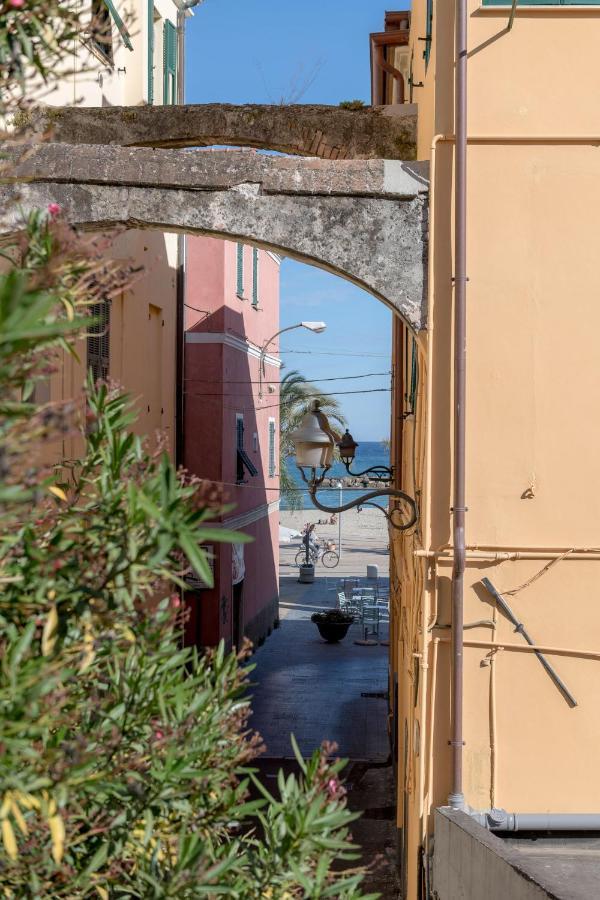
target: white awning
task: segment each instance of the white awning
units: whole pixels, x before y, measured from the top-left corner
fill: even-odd
[[[291,543],[293,539],[298,539],[302,536],[300,532],[294,529],[279,525],[279,544],[284,544]]]

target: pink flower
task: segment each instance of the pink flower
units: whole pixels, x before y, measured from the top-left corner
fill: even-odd
[[[14,8],[20,8],[24,6],[25,4],[25,0],[8,0],[8,5]]]
[[[327,789],[331,797],[335,797],[338,791],[339,787],[338,781],[334,778],[330,778],[327,783]]]
[[[158,730],[154,732],[154,736],[156,740],[161,740],[164,738],[164,734],[162,731]]]
[[[57,217],[61,212],[61,206],[56,203],[50,203],[48,206],[48,211],[49,215],[53,218]],[[11,0],[13,6],[16,5],[22,6],[25,0]]]

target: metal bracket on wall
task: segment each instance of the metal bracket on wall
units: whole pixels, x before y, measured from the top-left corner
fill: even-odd
[[[530,646],[535,647],[535,643],[526,630],[524,624],[519,621],[503,596],[492,584],[488,578],[484,577],[481,582],[485,588],[491,595],[502,610],[515,627],[515,631],[520,633]],[[561,692],[570,706],[577,707],[577,702],[555,670],[543,654],[539,651],[535,649],[535,654],[552,680]]]

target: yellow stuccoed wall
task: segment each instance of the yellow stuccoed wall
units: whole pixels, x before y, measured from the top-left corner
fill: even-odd
[[[600,219],[600,107],[596,101],[600,7],[518,10],[512,31],[506,32],[509,9],[484,9],[472,2],[469,17],[468,207],[467,434],[467,545],[482,548],[469,554],[465,583],[465,624],[481,623],[465,629],[464,791],[471,807],[501,806],[510,811],[600,812],[596,749],[600,742],[600,660],[570,653],[546,655],[579,703],[571,709],[533,653],[468,646],[469,641],[525,644],[502,613],[497,613],[480,583],[486,575],[501,592],[520,587],[551,562],[552,558],[494,560],[494,554],[600,548],[600,480],[596,472],[600,434],[600,271],[597,248]],[[392,580],[394,613],[392,663],[399,681],[398,747],[398,823],[402,830],[407,898],[417,898],[419,850],[432,830],[431,809],[446,802],[450,784],[450,584],[453,560],[414,554],[450,545],[452,490],[452,363],[453,143],[434,135],[453,135],[453,7],[434,3],[434,39],[429,67],[425,73],[419,36],[425,35],[425,3],[419,1],[412,10],[413,80],[426,83],[412,93],[419,106],[419,159],[433,157],[429,332],[418,337],[420,356],[417,414],[404,417],[400,485],[410,490],[414,478],[421,505],[421,527],[413,536],[393,536]],[[507,599],[539,645],[600,654],[600,553],[594,558],[571,553]]]
[[[142,271],[129,288],[111,301],[110,379],[120,384],[134,400],[139,415],[134,427],[139,434],[147,435],[154,446],[158,431],[167,439],[169,451],[173,454],[175,441],[176,311],[177,235],[158,232],[130,230],[116,236],[110,255]],[[42,87],[32,90],[30,98],[46,104],[93,106],[120,105],[145,105],[148,101],[148,0],[117,0],[115,6],[129,30],[133,51],[125,47],[113,22],[112,29],[114,66],[110,68],[82,42],[76,43],[74,56],[65,62],[66,74],[50,91]],[[51,398],[80,398],[86,372],[86,353],[83,341],[78,350],[79,360],[66,356],[60,370],[52,379]],[[169,0],[154,0],[154,103],[162,104],[162,30],[165,19],[176,25],[177,7]],[[82,439],[69,437],[62,442],[62,447],[48,447],[48,457],[54,459],[58,455],[72,458],[82,451]]]

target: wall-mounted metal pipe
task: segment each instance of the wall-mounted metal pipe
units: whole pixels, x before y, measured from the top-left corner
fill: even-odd
[[[490,831],[600,831],[600,814],[576,813],[510,813],[505,810],[493,808],[494,809],[480,811],[470,810],[469,814],[481,825]]]
[[[466,292],[467,274],[466,267],[467,199],[467,0],[456,0],[455,118],[455,186],[454,323],[454,452],[453,531],[454,559],[452,579],[452,668],[451,709],[452,785],[448,803],[455,808],[463,808],[464,802],[462,773],[463,765],[463,612],[464,608],[466,460],[465,454],[466,434],[465,408],[466,392]]]
[[[503,651],[532,652],[538,651],[552,655],[561,655],[577,657],[584,659],[591,659],[600,660],[600,651],[567,647],[560,647],[545,645],[537,645],[533,648],[531,645],[507,641],[464,638],[463,642],[465,646],[486,649]],[[436,630],[444,630],[450,626],[436,625],[432,627]],[[450,637],[441,636],[438,639],[443,642],[450,641]]]
[[[500,551],[496,552],[481,550],[472,551],[467,549],[465,555],[466,561],[497,562],[528,560],[552,560],[564,557],[564,560],[600,560],[600,551],[582,551],[565,554],[565,551],[555,551],[551,552],[541,551],[531,551],[527,552],[515,551]],[[444,551],[437,551],[415,550],[412,554],[417,557],[423,557],[436,560],[440,562],[453,560],[454,553],[450,550]]]

